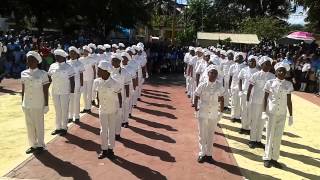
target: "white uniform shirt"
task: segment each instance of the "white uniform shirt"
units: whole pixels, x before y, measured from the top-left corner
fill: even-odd
[[[275,79],[275,75],[269,72],[265,72],[261,70],[258,72],[254,73],[249,81],[249,83],[253,85],[252,93],[251,98],[251,102],[257,104],[263,104],[264,94],[264,90],[263,90],[265,85],[268,80]]]
[[[94,72],[93,68],[95,65],[95,60],[92,58],[88,56],[86,57],[82,57],[78,60],[84,65],[83,80],[84,81],[90,81],[94,79]]]
[[[98,78],[94,80],[93,87],[93,93],[98,92],[99,94],[100,105],[99,112],[102,114],[109,114],[116,113],[119,108],[119,104],[118,93],[122,92],[121,91],[121,87],[119,83],[117,81],[110,77],[109,79],[105,80],[101,79],[103,78]]]
[[[218,97],[223,96],[224,90],[222,83],[217,81],[213,82],[214,83],[207,81],[200,84],[195,91],[195,95],[200,97],[200,105],[199,103],[200,114],[202,114],[202,112],[207,113],[211,113],[217,117],[218,108],[219,106]]]
[[[242,69],[246,67],[246,65],[242,64],[235,63],[231,65],[228,73],[231,78],[232,75],[232,78],[231,89],[236,90],[240,89],[239,88],[239,74]]]
[[[195,80],[197,72],[197,70],[201,64],[202,64],[204,60],[203,61],[202,57],[197,57],[196,55],[196,61],[193,67],[193,76],[194,80]]]
[[[242,80],[242,91],[245,93],[247,93],[248,89],[250,83],[249,82],[254,73],[258,72],[259,70],[256,68],[245,67],[245,68],[240,71],[238,78]]]
[[[195,70],[195,66],[197,61],[197,56],[192,56],[190,55],[188,63],[190,67],[191,65],[193,68],[193,72]],[[195,77],[195,74],[192,75]]]
[[[76,90],[80,88],[80,74],[84,72],[85,70],[85,68],[83,64],[78,60],[68,60],[67,63],[73,68],[75,73],[74,77],[75,83],[75,88]]]
[[[121,85],[122,90],[122,94],[123,96],[122,98],[124,101],[125,97],[125,90],[124,86],[126,85],[130,85],[130,84],[132,81],[131,75],[130,74],[126,69],[121,67],[122,68],[116,69],[115,68],[111,75],[111,77],[115,80]]]
[[[74,70],[73,69],[69,64],[65,63],[66,62],[60,63],[56,62],[51,65],[48,72],[49,76],[51,76],[52,82],[52,93],[53,95],[57,95],[70,94],[70,82],[69,78],[74,76],[75,74]]]
[[[128,65],[131,67],[132,67],[132,72],[134,72],[133,75],[134,73],[136,78],[137,76],[137,72],[139,71],[139,67],[141,70],[139,63],[138,65],[137,61],[132,59],[133,60],[130,60]],[[139,76],[139,73],[138,74]]]
[[[228,79],[229,77],[229,73],[228,75],[229,71],[229,70],[231,66],[231,65],[235,63],[234,61],[225,59],[226,60],[222,60],[220,65],[223,76]]]
[[[23,85],[24,83],[24,96],[23,100],[22,105],[24,108],[37,109],[42,109],[44,106],[44,100],[43,85],[48,84],[49,84],[49,82],[48,73],[42,70],[36,69],[34,70],[28,69],[21,72],[21,81]]]
[[[285,116],[287,112],[287,95],[292,93],[294,91],[293,84],[290,82],[286,80],[280,80],[277,78],[267,81],[267,82],[264,87],[264,91],[269,93],[268,106],[269,113],[274,114],[280,115],[284,115]]]

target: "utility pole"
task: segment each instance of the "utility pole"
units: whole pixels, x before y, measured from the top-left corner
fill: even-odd
[[[174,5],[173,14],[172,27],[172,31],[171,38],[172,44],[175,44],[176,27],[176,10],[177,0],[174,0]]]

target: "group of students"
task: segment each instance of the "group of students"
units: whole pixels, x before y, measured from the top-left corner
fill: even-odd
[[[115,44],[96,45],[91,43],[79,49],[73,46],[69,47],[68,53],[61,49],[54,50],[55,63],[50,66],[48,72],[38,69],[38,65],[42,62],[42,58],[38,52],[34,51],[30,51],[26,54],[28,69],[21,73],[22,91],[22,107],[25,117],[30,147],[25,153],[39,153],[43,151],[45,146],[44,139],[44,116],[49,110],[48,102],[49,100],[49,85],[53,86],[51,94],[55,110],[56,124],[56,129],[50,134],[63,136],[67,134],[68,122],[80,123],[80,99],[82,94],[84,105],[83,113],[91,113],[92,105],[99,107],[99,116],[101,128],[100,134],[101,140],[101,152],[98,157],[100,159],[107,157],[113,159],[114,155],[115,140],[120,140],[121,127],[127,128],[129,125],[128,120],[132,112],[132,107],[135,107],[141,95],[142,86],[147,75],[146,67],[147,59],[143,43],[140,43],[126,48],[123,43]]]
[[[207,48],[196,47],[189,47],[189,51],[184,58],[185,65],[186,88],[186,92],[191,101],[192,105],[195,109],[199,128],[199,146],[200,150],[198,158],[198,163],[209,162],[215,162],[212,157],[214,134],[217,124],[222,117],[225,110],[229,110],[229,105],[231,105],[231,114],[232,122],[241,122],[241,129],[238,133],[250,135],[250,140],[248,146],[251,148],[265,148],[263,159],[265,167],[282,167],[277,161],[279,159],[281,139],[283,134],[286,119],[287,109],[289,110],[289,114],[288,123],[290,127],[293,123],[291,93],[293,90],[293,84],[285,79],[286,74],[290,69],[290,65],[284,62],[280,62],[272,66],[272,59],[267,56],[258,56],[251,55],[247,58],[245,53],[231,50],[225,50],[218,48],[212,47]],[[264,126],[266,129],[266,145],[261,142]],[[275,74],[271,73],[274,69]]]

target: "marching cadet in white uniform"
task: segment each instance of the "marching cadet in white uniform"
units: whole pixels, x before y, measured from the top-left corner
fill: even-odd
[[[70,47],[69,48],[69,52],[70,60],[67,61],[67,65],[68,63],[74,70],[74,74],[75,72],[74,78],[75,84],[74,93],[71,93],[70,96],[69,109],[68,122],[72,122],[74,120],[75,124],[80,122],[80,101],[81,93],[83,90],[83,73],[85,70],[84,66],[79,60],[80,53],[78,49],[76,47],[72,46]]]
[[[201,47],[197,47],[195,51],[196,51],[196,58],[191,61],[193,61],[192,64],[192,72],[193,70],[192,75],[193,73],[192,80],[192,95],[191,99],[192,107],[196,106],[194,104],[194,94],[195,90],[197,87],[197,80],[196,71],[200,65],[203,61],[203,49]]]
[[[125,51],[125,45],[123,43],[119,43],[118,46],[121,53]]]
[[[223,79],[223,84],[225,89],[224,98],[224,109],[229,109],[230,93],[228,90],[229,84],[229,78],[230,78],[228,73],[231,65],[234,64],[234,51],[230,50],[229,50],[226,52],[227,58],[222,59],[223,57],[222,55],[221,58],[220,70],[222,71]]]
[[[188,75],[188,71],[189,67],[188,62],[190,58],[190,54],[191,50],[192,47],[190,46],[188,51],[184,56],[184,67],[185,65],[184,70],[184,76],[186,79],[186,91],[184,92],[188,93],[189,86],[188,77],[189,79]]]
[[[128,73],[129,77],[128,76],[129,89],[125,86],[125,90],[126,96],[128,95],[130,96],[122,99],[124,99],[123,104],[124,117],[122,125],[122,127],[127,128],[129,127],[129,117],[132,111],[132,102],[131,102],[133,90],[133,82],[136,77],[136,75],[135,71],[131,70],[134,69],[128,65],[129,61],[131,60],[131,56],[126,52],[122,52],[121,55],[123,59],[121,63],[121,67]],[[127,92],[128,89],[129,91]]]
[[[98,70],[99,78],[94,80],[93,88],[93,92],[98,92],[100,101],[99,112],[100,126],[101,148],[102,150],[98,157],[100,159],[107,157],[111,159],[115,158],[113,150],[115,146],[115,130],[116,122],[118,114],[118,110],[122,108],[122,104],[121,89],[120,84],[110,76],[111,69],[109,63],[105,61],[101,61],[98,66]]]
[[[128,107],[125,107],[129,99],[129,93],[130,87],[129,87],[131,79],[131,77],[129,73],[125,69],[121,67],[121,62],[123,59],[121,55],[117,53],[116,53],[111,56],[112,70],[111,77],[117,81],[120,85],[122,90],[121,92],[122,98],[122,109],[119,109],[118,112],[118,119],[116,122],[116,140],[120,140],[121,138],[120,134],[121,132],[121,126],[124,121],[125,115],[125,109]],[[124,126],[128,127],[127,124]]]
[[[285,79],[285,75],[290,69],[290,65],[286,63],[280,62],[275,65],[276,74],[277,78],[267,81],[264,87],[265,94],[264,97],[264,101],[263,114],[261,118],[268,119],[266,129],[267,136],[267,140],[265,148],[265,153],[263,157],[265,167],[269,168],[273,166],[280,168],[282,168],[281,164],[277,162],[279,158],[280,154],[280,147],[286,119],[287,110],[287,106],[289,111],[288,125],[291,126],[293,123],[293,116],[292,107],[291,94],[294,90],[293,88],[293,84]]]
[[[108,44],[104,44],[105,49],[105,53],[106,61],[110,62],[111,60],[111,54],[112,56],[111,50],[111,46]]]
[[[132,46],[133,48],[133,52],[131,51],[133,53],[132,55],[132,59],[129,63],[130,66],[133,67],[136,72],[136,77],[134,85],[134,90],[132,103],[133,107],[136,107],[139,96],[138,97],[139,93],[139,77],[141,77],[141,73],[142,73],[140,64],[137,62],[136,58],[137,50],[139,50],[139,47],[138,47],[134,45]]]
[[[257,70],[256,65],[257,57],[252,55],[248,57],[248,67],[246,67],[240,71],[239,76],[239,94],[241,106],[241,122],[242,126],[239,133],[242,134],[250,134],[250,129],[249,112],[249,106],[247,100],[247,93],[249,85],[249,81],[254,73],[258,72],[258,68]]]
[[[265,123],[265,119],[261,119],[261,117],[263,110],[263,103],[264,91],[263,89],[267,81],[275,78],[274,74],[270,73],[269,71],[270,71],[272,67],[271,63],[272,59],[266,56],[264,56],[260,58],[259,63],[262,69],[260,71],[253,74],[249,82],[249,86],[247,94],[247,101],[248,101],[250,105],[249,116],[249,122],[251,122],[250,127],[251,128],[250,133],[250,137],[249,148],[253,148],[257,147],[264,148],[264,146],[261,142],[263,128]]]
[[[112,44],[112,48],[111,51],[112,53],[116,53],[118,49],[119,48],[117,44]]]
[[[239,94],[239,77],[238,77],[241,70],[246,66],[243,62],[243,57],[241,53],[237,53],[235,56],[235,64],[233,64],[231,65],[228,73],[229,75],[229,86],[228,86],[231,92],[231,114],[232,122],[240,121],[241,111],[240,99]]]
[[[49,111],[48,104],[48,91],[50,83],[47,72],[38,69],[38,64],[42,62],[40,54],[34,51],[29,51],[26,56],[27,56],[27,63],[28,69],[21,72],[22,92],[22,108],[25,115],[25,118],[30,148],[26,152],[27,154],[35,152],[39,153],[44,150],[45,143],[44,142],[44,115]]]
[[[187,84],[188,86],[187,91],[187,95],[189,99],[190,97],[191,99],[193,86],[192,81],[194,75],[195,77],[195,74],[193,74],[194,63],[196,62],[195,49],[196,48],[192,47],[190,49],[190,54],[187,61]]]
[[[83,94],[84,108],[82,112],[80,113],[91,113],[91,107],[92,93],[92,89],[93,81],[96,77],[95,60],[89,56],[92,51],[88,46],[83,46],[83,58],[82,56],[79,60],[84,66],[85,71],[83,73]]]
[[[141,68],[139,69],[141,69],[141,73],[138,72],[139,83],[138,86],[138,100],[140,100],[142,89],[143,84],[146,77],[146,67],[147,61],[146,56],[145,56],[141,53],[144,51],[142,46],[136,46],[138,47],[137,56],[136,54],[136,59]]]
[[[55,135],[57,134],[64,135],[67,133],[68,115],[69,106],[70,94],[74,93],[75,81],[74,77],[75,73],[73,69],[70,65],[66,63],[66,57],[69,55],[61,49],[54,50],[54,53],[56,62],[51,65],[48,72],[49,76],[49,80],[52,81],[52,97],[55,109],[56,115],[56,129],[50,134]]]
[[[196,71],[196,82],[197,88],[198,86],[203,80],[204,73],[209,64],[208,62],[210,59],[210,53],[209,51],[205,51],[203,57],[201,64],[199,65]]]
[[[208,79],[200,84],[197,88],[195,92],[195,111],[199,113],[198,115],[199,131],[199,146],[200,150],[198,160],[199,163],[204,163],[202,162],[206,161],[210,163],[213,163],[214,161],[212,157],[213,144],[214,132],[216,128],[218,121],[222,118],[223,106],[224,105],[223,100],[223,95],[224,89],[222,84],[216,80],[218,76],[217,66],[211,66],[208,70]],[[199,109],[198,107],[198,101],[200,99]]]
[[[136,106],[135,93],[137,88],[138,82],[138,67],[137,63],[136,63],[132,60],[134,57],[135,52],[134,48],[130,47],[129,46],[126,50],[127,52],[130,56],[130,58],[127,66],[132,78],[132,84],[133,90],[132,88],[131,94],[129,110],[129,117],[131,117],[132,113],[132,109],[135,104]]]

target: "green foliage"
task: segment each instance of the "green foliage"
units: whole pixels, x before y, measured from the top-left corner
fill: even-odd
[[[196,35],[197,31],[191,27],[189,27],[184,30],[185,31],[179,32],[177,34],[177,38],[176,36],[177,42],[178,44],[184,46],[192,44],[195,39],[196,39]]]
[[[257,34],[260,40],[261,39],[265,39],[274,40],[279,38],[286,34],[290,31],[289,25],[284,21],[276,18],[270,17],[257,17],[255,18],[248,18],[243,21],[240,26],[240,31],[243,33],[250,33]]]

